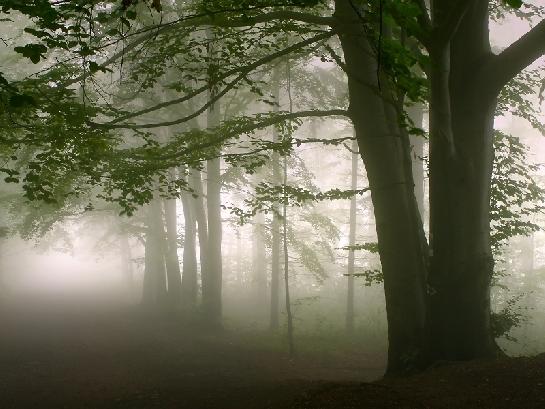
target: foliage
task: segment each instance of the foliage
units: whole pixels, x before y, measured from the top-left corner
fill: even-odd
[[[507,300],[503,308],[499,311],[491,314],[491,328],[493,336],[496,338],[504,337],[511,341],[517,341],[508,334],[512,328],[517,327],[526,321],[526,319],[521,309],[516,305],[525,294],[519,294],[518,296],[512,297]]]
[[[540,168],[530,163],[528,159],[528,148],[523,145],[518,138],[496,130],[495,135],[495,156],[492,181],[490,219],[491,217],[491,240],[494,253],[498,254],[509,239],[518,235],[528,235],[539,230],[539,226],[532,222],[532,216],[545,210],[545,190],[536,183],[532,174]]]

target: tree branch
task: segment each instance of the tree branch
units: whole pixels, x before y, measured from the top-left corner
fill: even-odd
[[[432,27],[433,25],[432,36],[432,43],[437,40],[440,44],[444,44],[450,41],[455,33],[457,28],[469,7],[469,5],[475,0],[459,0],[454,4],[450,4],[450,7],[445,10],[439,7],[433,14]],[[445,4],[449,4],[452,0],[444,1]]]
[[[492,57],[490,62],[484,71],[483,78],[487,78],[494,92],[498,92],[512,79],[526,67],[545,54],[545,18],[529,31],[508,47],[500,54]]]
[[[190,27],[211,26],[226,28],[237,28],[246,27],[278,20],[290,20],[305,23],[333,27],[335,23],[335,19],[331,16],[320,16],[299,12],[287,10],[283,10],[264,13],[254,16],[245,16],[235,19],[217,15],[221,13],[252,11],[252,9],[249,10],[223,10],[219,12],[214,12],[184,17],[175,21],[156,26],[146,29],[144,34],[125,46],[118,52],[104,61],[99,65],[106,67],[110,65],[127,53],[146,41],[171,30]],[[66,87],[82,80],[83,75],[65,82],[62,86]]]
[[[200,150],[216,146],[238,135],[249,133],[259,129],[265,128],[285,121],[294,120],[301,118],[316,117],[339,116],[350,118],[349,112],[344,109],[333,109],[329,110],[309,110],[275,115],[258,122],[250,123],[228,132],[223,132],[217,133],[218,137],[206,142],[190,146],[170,154],[155,156],[154,160],[162,161],[169,160],[178,159],[196,150]]]
[[[266,56],[248,65],[230,70],[225,73],[211,84],[207,84],[179,98],[161,103],[139,111],[128,114],[104,124],[93,123],[94,126],[113,128],[129,128],[133,129],[140,128],[150,128],[173,125],[189,121],[202,113],[232,89],[252,71],[257,68],[285,55],[289,54],[313,43],[330,38],[336,33],[333,31],[329,31],[299,42],[288,47]],[[141,125],[119,124],[120,122],[152,112],[173,105],[185,102],[208,90],[212,86],[217,84],[236,73],[240,73],[234,80],[230,81],[222,91],[216,94],[213,98],[200,108],[187,117],[179,119],[173,122]]]

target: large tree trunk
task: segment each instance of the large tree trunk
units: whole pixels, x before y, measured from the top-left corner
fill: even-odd
[[[360,18],[350,0],[337,0],[335,15],[339,22],[340,38],[345,58],[350,98],[350,111],[354,125],[359,148],[368,176],[375,213],[379,250],[384,280],[388,326],[388,373],[404,372],[416,369],[423,363],[425,336],[426,258],[422,224],[414,193],[408,144],[403,142],[400,134],[393,134],[385,102],[382,97],[377,78],[377,63]]]
[[[346,324],[346,330],[349,335],[353,334],[354,328],[354,284],[355,262],[355,251],[351,248],[348,254],[347,277],[347,289]],[[357,212],[357,198],[355,194],[350,201],[349,224],[349,246],[351,247],[355,246],[356,242]],[[358,144],[355,139],[352,144],[352,151],[351,184],[351,190],[357,190],[359,154],[357,153],[358,148]]]
[[[478,68],[491,54],[488,38],[488,17],[486,1],[471,6],[463,18],[451,43],[432,46],[431,61],[431,77],[432,91],[430,111],[430,232],[432,253],[430,276],[430,334],[434,359],[463,360],[493,356],[497,351],[490,328],[490,287],[493,265],[490,243],[489,209],[490,203],[490,186],[493,158],[493,126],[496,97],[483,87]]]

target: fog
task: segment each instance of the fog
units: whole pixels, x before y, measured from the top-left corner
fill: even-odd
[[[23,2],[0,0],[0,357],[0,408],[198,408],[223,409],[542,407],[545,348],[545,208],[544,1],[494,1],[447,6],[452,2],[405,2],[336,0],[271,2],[193,1]]]

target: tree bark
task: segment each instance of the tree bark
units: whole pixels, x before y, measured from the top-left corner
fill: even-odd
[[[345,59],[349,90],[350,112],[354,125],[359,148],[367,172],[375,214],[380,257],[383,271],[388,323],[388,373],[392,374],[414,370],[422,366],[425,349],[425,298],[426,256],[422,243],[423,231],[421,219],[416,205],[412,175],[408,174],[410,153],[400,134],[393,134],[387,111],[391,98],[383,98],[377,79],[377,63],[360,18],[349,0],[336,0],[335,16]]]
[[[491,55],[488,34],[488,17],[486,1],[471,6],[464,16],[451,42],[432,46],[431,59],[431,75],[432,93],[430,111],[430,237],[432,253],[429,284],[431,288],[429,324],[433,358],[444,360],[464,360],[494,356],[497,352],[490,326],[490,286],[493,269],[493,261],[490,244],[489,208],[490,204],[490,185],[493,157],[493,126],[496,97],[481,85],[487,82],[480,78],[479,68]]]

